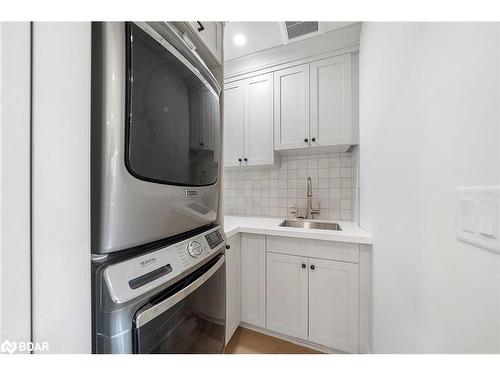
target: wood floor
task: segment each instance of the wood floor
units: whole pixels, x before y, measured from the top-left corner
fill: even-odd
[[[257,332],[244,328],[238,327],[227,346],[225,352],[227,354],[321,354],[320,352],[294,344],[280,339]]]

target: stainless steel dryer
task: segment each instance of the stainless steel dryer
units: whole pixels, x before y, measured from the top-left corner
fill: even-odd
[[[163,248],[126,259],[102,263],[94,262],[93,277],[94,310],[93,315],[93,353],[222,353],[225,345],[225,247],[226,239],[220,225],[198,234]]]
[[[138,23],[126,22],[92,23],[92,250],[93,254],[111,253],[159,241],[216,222],[219,196],[220,145],[221,141],[219,97],[221,90],[216,80],[202,60],[169,22]]]

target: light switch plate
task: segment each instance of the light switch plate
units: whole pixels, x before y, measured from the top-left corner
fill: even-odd
[[[473,187],[460,187],[456,189],[456,235],[458,239],[475,245],[484,248],[495,251],[500,252],[500,207],[499,203],[500,197],[500,186],[475,186]]]

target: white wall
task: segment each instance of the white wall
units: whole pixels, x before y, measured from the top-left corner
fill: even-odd
[[[33,234],[33,335],[35,341],[49,341],[50,353],[91,353],[91,295],[90,264],[90,68],[91,32],[90,23],[36,23],[33,30]]]
[[[499,24],[449,23],[363,23],[360,50],[360,143],[361,225],[373,235],[374,352],[447,353],[500,352],[500,255],[456,240],[454,231],[455,215],[455,187],[500,183],[500,93]]]
[[[30,24],[26,22],[17,23],[3,22],[0,26],[0,196],[0,342],[6,339],[13,341],[29,341],[31,337],[30,244],[30,37]]]

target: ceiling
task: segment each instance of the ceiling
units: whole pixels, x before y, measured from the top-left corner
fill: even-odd
[[[224,60],[227,61],[252,54],[267,49],[283,45],[282,35],[280,28],[280,22],[226,22],[224,34]],[[325,22],[326,33],[355,23],[357,22]],[[242,35],[246,38],[246,42],[242,45],[237,45],[233,40],[234,36],[238,34]]]

